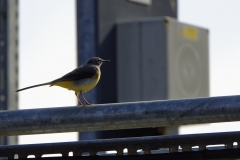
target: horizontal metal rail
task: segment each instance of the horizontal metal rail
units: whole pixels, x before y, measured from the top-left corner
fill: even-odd
[[[214,160],[212,159],[216,160],[218,159],[223,160],[232,160],[239,159],[240,157],[240,149],[223,149],[218,150],[207,150],[191,152],[184,152],[160,154],[156,154],[138,155],[134,155],[114,156],[88,156],[60,157],[44,157],[44,160]],[[43,160],[43,158],[36,158],[32,160]],[[30,160],[26,158],[25,158],[21,158],[21,160]],[[2,159],[0,160],[4,160],[6,159]]]
[[[233,149],[239,148],[240,140],[240,132],[225,132],[221,133],[211,133],[199,134],[183,135],[161,136],[140,137],[136,138],[122,138],[99,140],[79,141],[75,142],[53,143],[39,144],[17,145],[4,146],[0,146],[0,157],[8,157],[9,159],[14,158],[14,155],[17,154],[19,158],[26,158],[30,155],[34,155],[36,158],[40,158],[43,154],[62,154],[63,157],[69,157],[69,152],[73,152],[73,156],[80,156],[88,154],[89,156],[100,155],[101,157],[103,151],[115,150],[118,153],[114,154],[110,154],[113,156],[120,155],[137,155],[137,150],[142,149],[141,155],[146,154],[154,154],[174,152],[181,152],[202,151],[207,149],[214,150],[219,149],[216,147],[206,147],[209,145],[225,145],[220,149]],[[126,154],[122,153],[124,148],[128,148],[128,152]],[[233,147],[233,142],[237,142],[237,146]],[[179,145],[183,149],[181,150],[179,149]]]
[[[170,126],[175,126],[187,124],[195,124],[221,122],[238,121],[240,120],[240,96],[226,96],[224,97],[218,97],[176,100],[156,101],[151,101],[127,103],[105,104],[82,107],[66,107],[54,108],[34,109],[24,110],[0,111],[0,136],[35,134],[69,132],[105,130],[114,130],[136,128]]]

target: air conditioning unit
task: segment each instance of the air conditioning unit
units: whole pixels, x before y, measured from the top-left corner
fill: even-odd
[[[186,98],[205,97],[209,96],[209,32],[207,29],[180,22],[173,18],[167,17],[162,17],[160,18],[154,18],[120,22],[117,25],[117,96],[118,102],[146,101],[151,100],[176,99]]]

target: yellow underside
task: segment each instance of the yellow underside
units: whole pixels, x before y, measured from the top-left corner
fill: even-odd
[[[94,87],[95,87],[98,82],[100,78],[100,76],[95,76],[97,77],[94,77],[90,79],[82,80],[78,82],[68,81],[57,82],[53,84],[53,86],[57,86],[68,89],[68,90],[72,90],[76,92],[86,92],[90,90]]]
[[[68,89],[72,88],[74,85],[75,84],[71,81],[61,81],[63,82],[58,82],[54,83],[54,86],[57,86],[62,87]]]

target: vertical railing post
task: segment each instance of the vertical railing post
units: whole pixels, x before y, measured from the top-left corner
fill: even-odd
[[[77,5],[77,56],[78,66],[84,64],[92,57],[96,56],[97,54],[97,0],[78,0],[76,1]],[[88,92],[88,94],[84,95],[91,103],[97,103],[97,89],[95,86],[95,88]],[[95,137],[95,132],[84,132],[80,134],[79,139],[94,139]]]

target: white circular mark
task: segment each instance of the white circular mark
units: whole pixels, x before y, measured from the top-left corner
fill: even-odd
[[[181,46],[177,52],[175,60],[176,74],[175,72],[176,78],[176,80],[175,78],[178,87],[181,93],[182,93],[187,97],[196,97],[199,93],[201,85],[202,73],[200,59],[199,54],[195,48],[188,44],[185,44]]]

